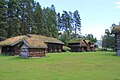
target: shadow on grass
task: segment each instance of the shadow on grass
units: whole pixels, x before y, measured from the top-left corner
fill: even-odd
[[[27,60],[31,60],[28,58],[22,58],[19,56],[12,56],[0,55],[2,57],[4,57],[0,60],[5,61],[19,61],[22,60],[20,61],[24,60],[22,61]]]
[[[117,52],[103,52],[104,55],[109,56],[117,56],[116,53]]]

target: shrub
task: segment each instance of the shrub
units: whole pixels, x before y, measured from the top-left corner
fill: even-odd
[[[71,50],[72,49],[66,46],[63,46],[63,52],[66,52]]]

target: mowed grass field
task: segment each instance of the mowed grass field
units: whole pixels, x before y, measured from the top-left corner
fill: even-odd
[[[16,56],[0,56],[0,80],[120,80],[120,57],[116,56],[112,56],[116,53],[112,52],[86,52],[74,53],[67,52],[63,53],[58,53],[50,54],[50,53],[44,58],[21,59],[20,57]]]

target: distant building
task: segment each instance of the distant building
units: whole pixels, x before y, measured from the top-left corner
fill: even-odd
[[[68,47],[70,47],[72,52],[76,52],[89,51],[95,51],[95,44],[89,41],[90,40],[85,40],[84,39],[74,42],[72,42],[68,43]]]

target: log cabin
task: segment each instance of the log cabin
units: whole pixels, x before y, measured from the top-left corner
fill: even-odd
[[[1,37],[0,35],[0,42],[6,39],[5,37]],[[0,55],[2,51],[1,50],[2,50],[0,46],[0,53]]]
[[[59,40],[58,39],[44,36],[32,34],[27,35],[18,36],[10,38],[9,38],[4,41],[0,42],[1,50],[2,48],[2,53],[6,54],[7,55],[20,55],[20,56],[25,58],[32,57],[44,57],[47,52],[61,52],[63,47],[64,43]]]
[[[115,45],[116,55],[119,56],[120,56],[120,25],[115,25],[117,26],[113,27],[112,32],[112,34],[115,34]]]
[[[81,39],[81,40],[73,42],[68,43],[68,47],[70,47],[72,52],[78,52],[91,51],[95,51],[95,47],[94,43],[93,43],[88,40]]]

